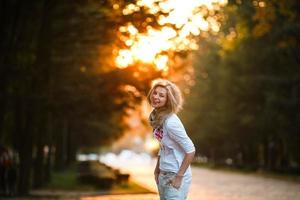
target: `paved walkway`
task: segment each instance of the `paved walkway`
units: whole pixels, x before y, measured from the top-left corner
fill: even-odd
[[[82,200],[159,200],[158,196],[154,194],[137,194],[135,195],[106,195],[99,197],[101,196],[95,197],[86,197],[80,199]]]
[[[300,200],[300,184],[271,178],[266,178],[254,175],[248,175],[231,172],[218,171],[207,169],[197,168],[193,168],[193,180],[188,199],[191,200]],[[83,198],[80,200],[157,200],[159,199],[157,194],[148,194],[146,195],[130,195],[98,196],[87,198]],[[156,189],[156,186],[150,183],[154,183],[152,179],[152,169],[148,174],[148,179],[145,170],[135,170],[133,174],[135,180],[151,189]],[[140,172],[142,176],[138,176]]]
[[[267,178],[255,175],[232,172],[220,171],[194,167],[192,170],[193,172],[193,179],[189,195],[188,200],[300,200],[300,183],[298,183],[271,178]],[[148,188],[153,191],[157,191],[153,176],[153,171],[155,163],[155,160],[147,164],[140,163],[140,167],[136,163],[133,165],[123,163],[123,170],[130,173],[135,181]],[[145,198],[154,199],[159,199],[154,195],[145,197]],[[126,199],[122,198],[119,200],[129,200],[134,199],[134,195]],[[108,200],[106,199],[98,198],[92,200]]]
[[[300,184],[292,182],[270,178],[266,178],[254,175],[247,175],[239,173],[231,172],[218,171],[206,169],[198,168],[193,168],[193,181],[190,190],[189,200],[300,200]]]
[[[248,175],[237,173],[220,171],[198,168],[193,168],[193,179],[189,195],[188,200],[300,200],[300,184],[298,183],[270,178],[266,178],[254,175]],[[65,193],[55,195],[52,193],[51,197],[46,195],[41,198],[33,197],[35,198],[22,198],[22,200],[30,200],[34,199],[45,200],[51,200],[55,199],[64,200],[159,200],[158,195],[154,194],[111,195],[105,195],[100,192],[90,193],[71,192],[69,193],[63,192]],[[156,187],[153,180],[152,167],[138,167],[138,170],[131,167],[133,179],[137,182],[151,189],[156,191]],[[20,200],[20,198],[9,198],[9,200]]]
[[[229,172],[198,168],[193,168],[193,179],[189,195],[188,200],[300,200],[300,183],[293,182],[269,178],[265,178],[260,176],[233,172]],[[134,181],[155,192],[157,191],[153,176],[153,171],[155,163],[155,159],[153,161],[145,163],[135,163],[131,164],[129,163],[119,162],[119,165],[122,166],[122,170],[130,173]],[[85,194],[76,192],[72,192],[69,194],[59,195],[54,199],[65,200],[159,200],[158,195],[156,194],[143,194],[121,195],[106,195],[99,193],[93,193]],[[53,200],[53,197],[49,198],[46,197],[37,199],[41,200]],[[10,197],[10,200],[20,200],[19,198],[15,199]],[[27,198],[21,200],[31,200],[33,199]]]

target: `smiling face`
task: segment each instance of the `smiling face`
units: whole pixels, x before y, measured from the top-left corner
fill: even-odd
[[[151,106],[156,109],[159,108],[164,107],[166,105],[167,99],[167,92],[166,88],[160,86],[156,86],[158,87],[154,88],[153,92],[151,96]]]

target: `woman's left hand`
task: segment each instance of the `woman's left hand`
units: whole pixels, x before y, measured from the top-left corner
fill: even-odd
[[[170,185],[177,189],[179,189],[181,185],[182,181],[183,176],[182,178],[182,176],[177,176],[176,174],[176,176],[172,178],[169,182]]]

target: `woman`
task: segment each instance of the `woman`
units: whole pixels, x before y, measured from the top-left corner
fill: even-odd
[[[192,161],[195,153],[195,149],[194,145],[188,136],[180,120],[176,114],[182,108],[182,97],[179,88],[173,83],[167,80],[158,80],[153,86],[149,92],[147,99],[150,104],[154,108],[149,117],[149,120],[153,130],[154,137],[158,139],[160,143],[160,150],[159,150],[157,163],[154,172],[156,182],[159,190],[160,200],[182,200],[186,199],[192,176],[191,171],[190,164]]]

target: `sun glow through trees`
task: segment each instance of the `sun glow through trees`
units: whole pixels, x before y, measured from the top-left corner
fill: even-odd
[[[134,4],[128,4],[122,11],[123,15],[130,15],[141,10],[142,8],[150,14],[155,15],[160,28],[155,28],[149,25],[146,25],[146,31],[141,32],[131,23],[129,23],[124,26],[119,27],[119,31],[121,34],[120,40],[125,44],[126,48],[119,49],[115,60],[117,67],[124,68],[137,63],[142,63],[154,65],[158,71],[159,70],[168,71],[169,55],[170,52],[177,52],[191,50],[196,50],[198,46],[196,38],[198,36],[203,32],[211,31],[212,32],[218,32],[220,27],[217,11],[227,4],[227,0],[139,0]],[[119,5],[114,3],[113,8],[115,9],[119,9]]]

